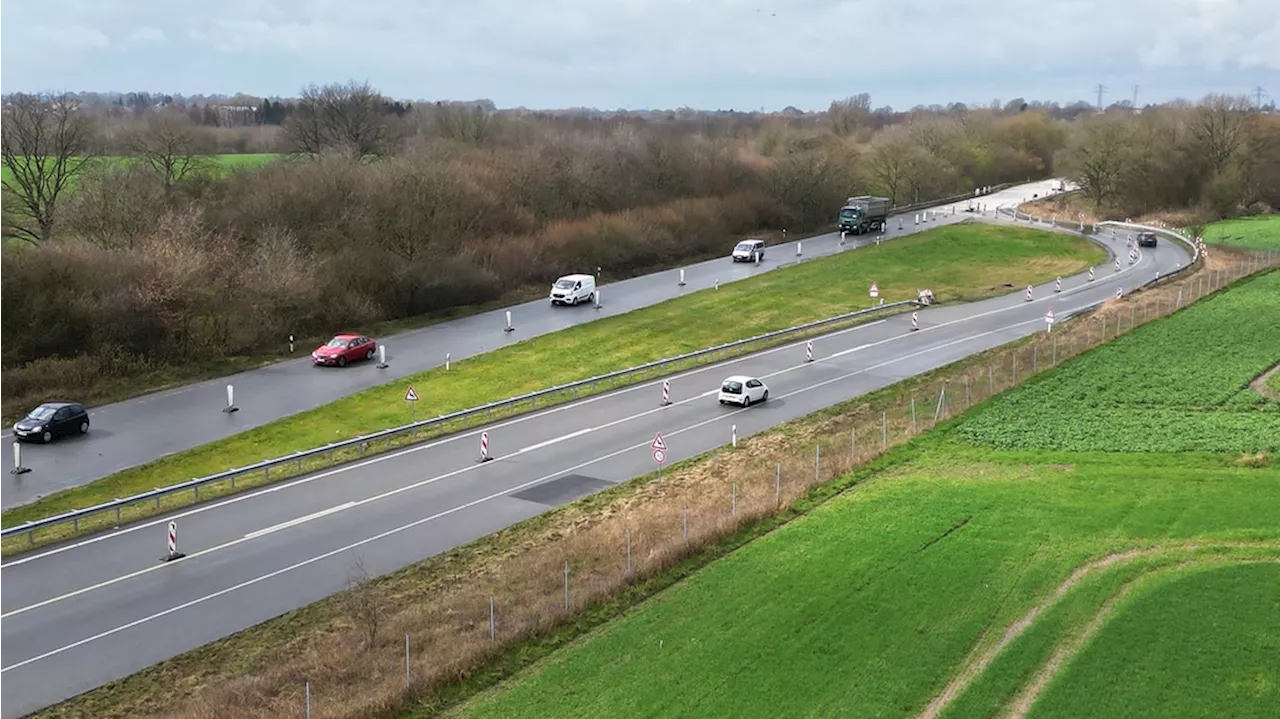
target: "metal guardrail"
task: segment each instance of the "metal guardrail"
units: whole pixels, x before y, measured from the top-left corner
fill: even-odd
[[[34,543],[34,531],[58,525],[71,523],[77,526],[81,520],[107,512],[115,512],[119,522],[121,508],[153,501],[158,509],[161,497],[193,491],[198,501],[200,487],[229,481],[234,488],[236,478],[246,475],[262,473],[269,478],[271,469],[291,464],[301,469],[303,460],[326,455],[334,465],[333,453],[346,449],[357,448],[357,456],[336,464],[365,458],[369,443],[419,432],[425,429],[481,415],[491,416],[495,410],[513,409],[527,402],[535,410],[539,399],[566,392],[576,396],[579,390],[605,381],[615,387],[624,378],[662,370],[684,362],[731,352],[755,343],[777,340],[845,322],[866,315],[906,306],[920,306],[917,300],[904,300],[884,304],[767,333],[604,374],[431,418],[347,440],[199,478],[123,498],[2,529],[0,538],[8,538],[28,532],[30,543]]]

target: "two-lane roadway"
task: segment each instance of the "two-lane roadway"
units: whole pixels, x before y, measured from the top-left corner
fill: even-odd
[[[34,444],[23,446],[22,463],[33,471],[20,475],[4,474],[0,484],[0,506],[6,509],[178,452],[205,444],[329,402],[368,388],[443,365],[447,352],[455,361],[606,316],[621,314],[713,286],[746,278],[796,262],[794,242],[769,248],[764,261],[758,265],[729,262],[730,245],[725,246],[725,258],[684,266],[686,286],[678,287],[679,268],[601,286],[602,309],[586,306],[553,308],[543,299],[510,307],[515,332],[506,333],[504,310],[496,310],[384,338],[390,367],[380,370],[371,362],[339,368],[314,368],[306,357],[92,409],[90,434],[59,441],[47,446]],[[914,217],[893,218],[882,239],[889,240],[970,217],[966,202],[957,203],[956,215],[950,215],[951,205],[940,207],[937,221],[914,225]],[[837,233],[803,240],[803,259],[828,255],[873,243],[877,236],[850,237],[842,248]],[[1056,183],[1056,179],[1016,187],[973,200],[986,206],[990,217],[997,205],[1011,205],[1035,194],[1045,196]],[[226,384],[233,384],[239,412],[224,414]],[[11,436],[5,431],[0,456],[6,468],[13,466]],[[594,268],[565,268],[586,271]]]
[[[743,437],[1040,330],[1048,307],[1061,319],[1176,268],[1189,258],[1184,247],[1165,241],[1116,273],[1109,262],[1098,267],[1096,281],[1066,277],[1060,295],[1048,284],[1035,288],[1031,303],[1021,292],[970,304],[921,309],[919,331],[911,332],[909,316],[897,316],[814,339],[815,362],[804,362],[804,341],[671,377],[673,405],[659,406],[662,379],[487,426],[493,461],[476,463],[480,428],[202,506],[5,562],[1,620],[3,718],[35,710],[342,590],[357,559],[372,574],[385,573],[455,547],[582,496],[653,470],[649,441],[662,431],[673,463],[728,443],[732,424]],[[722,378],[733,373],[764,377],[771,390],[769,402],[746,409],[719,406],[714,396]],[[168,520],[177,519],[184,560],[162,564]],[[1115,255],[1125,254],[1124,240],[1102,240]]]

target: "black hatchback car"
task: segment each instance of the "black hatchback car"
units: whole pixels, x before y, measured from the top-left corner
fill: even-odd
[[[1137,243],[1139,247],[1157,247],[1157,235],[1153,232],[1146,231],[1138,234]]]
[[[89,429],[89,418],[86,408],[79,403],[55,401],[42,404],[34,409],[25,417],[14,425],[13,430],[15,437],[19,440],[49,442],[56,437],[74,434],[86,434]]]

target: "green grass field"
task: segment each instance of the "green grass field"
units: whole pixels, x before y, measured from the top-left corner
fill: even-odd
[[[1068,432],[1047,445],[1038,434],[1066,423],[1100,421],[1084,411],[1092,407],[1189,414],[1188,427],[1213,424],[1212,402],[1226,405],[1280,356],[1273,338],[1250,323],[1222,323],[1223,307],[1256,306],[1259,298],[1276,297],[1275,272],[1125,336],[988,403],[917,441],[912,459],[874,476],[808,515],[752,543],[523,674],[452,712],[467,717],[567,717],[689,715],[722,717],[823,716],[931,717],[1050,716],[1269,716],[1280,703],[1280,664],[1274,660],[1280,627],[1275,561],[1280,561],[1280,468],[1266,458],[1240,456],[1271,441],[1199,430],[1194,443],[1144,440],[1147,425],[1122,430],[1149,451],[1108,451]],[[1187,334],[1207,325],[1227,326],[1212,355],[1197,341],[1171,345],[1168,325]],[[1180,391],[1168,366],[1204,367],[1194,391]],[[1148,366],[1169,397],[1149,392],[1134,378]],[[1256,435],[1280,423],[1242,428]],[[994,432],[1003,421],[1021,431]]]
[[[1203,237],[1206,244],[1228,245],[1245,249],[1255,250],[1280,249],[1280,214],[1265,215],[1235,219],[1212,223],[1206,227]]]
[[[240,169],[251,169],[256,168],[283,157],[283,155],[272,153],[246,153],[244,154],[222,154],[209,156],[210,160],[210,168],[215,172],[223,174]],[[134,160],[129,157],[117,156],[105,156],[97,160],[109,164],[123,164]],[[7,183],[13,179],[8,166],[0,166],[0,179]]]
[[[1068,666],[1029,716],[1033,719],[1065,719],[1125,717],[1129,719],[1176,717],[1183,719],[1219,719],[1227,706],[1233,719],[1262,719],[1276,716],[1275,670],[1280,650],[1280,565],[1273,563],[1205,567],[1192,572],[1182,572],[1137,596],[1114,616],[1107,629]]]
[[[1004,283],[1021,286],[1075,273],[1106,258],[1097,246],[1079,237],[1022,228],[968,223],[945,227],[882,245],[806,262],[711,290],[700,291],[657,305],[539,337],[442,368],[367,390],[327,405],[46,498],[2,514],[5,527],[130,494],[406,423],[410,412],[403,399],[407,385],[414,386],[420,399],[416,417],[433,416],[841,313],[869,306],[868,287],[875,281],[886,300],[914,298],[918,287],[931,287],[941,302],[971,299],[1007,292]]]

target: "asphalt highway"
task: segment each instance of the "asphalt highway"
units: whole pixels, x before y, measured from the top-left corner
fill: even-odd
[[[1051,284],[1036,287],[1030,303],[1022,292],[965,305],[931,307],[919,311],[920,331],[910,332],[910,315],[896,316],[814,339],[815,362],[804,362],[804,341],[671,377],[672,406],[660,407],[661,379],[488,426],[492,462],[477,463],[480,429],[426,443],[4,562],[4,591],[0,601],[2,719],[33,711],[342,590],[357,560],[373,575],[389,572],[493,532],[589,493],[654,470],[649,441],[662,431],[673,463],[728,443],[732,424],[743,437],[1043,329],[1049,306],[1060,320],[1188,262],[1187,249],[1165,241],[1116,273],[1110,261],[1097,267],[1097,279],[1063,278],[1063,292],[1055,295]],[[761,376],[771,389],[769,402],[744,409],[720,406],[714,397],[722,378],[733,373]],[[183,560],[163,564],[169,519],[177,521]],[[1112,253],[1124,256],[1124,240],[1105,240]]]
[[[596,310],[589,304],[572,307],[553,307],[544,299],[510,307],[515,332],[504,332],[506,310],[491,311],[380,339],[387,347],[389,368],[379,370],[372,361],[340,368],[317,368],[305,357],[92,409],[89,435],[66,438],[49,445],[29,444],[22,447],[22,462],[33,471],[18,476],[5,472],[0,483],[0,507],[7,509],[177,452],[205,444],[332,401],[367,388],[443,365],[448,352],[455,362],[536,336],[612,315],[621,314],[702,289],[751,277],[796,262],[794,241],[768,248],[763,263],[733,263],[727,258],[733,244],[726,244],[724,258],[684,266],[686,286],[678,287],[679,268],[600,286],[602,309]],[[950,214],[951,205],[941,207],[937,221],[915,225],[913,216],[892,218],[883,239],[888,240],[968,218],[967,202],[957,203],[956,215]],[[877,236],[849,237],[842,248],[838,233],[802,240],[803,258],[828,255],[873,243]],[[990,217],[996,206],[1047,194],[1058,181],[1048,180],[1012,188],[973,200],[986,205]],[[0,458],[6,469],[13,466],[12,438],[7,427],[1,436]],[[227,384],[233,384],[238,412],[224,414]],[[565,268],[565,272],[589,272],[595,268]]]

